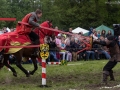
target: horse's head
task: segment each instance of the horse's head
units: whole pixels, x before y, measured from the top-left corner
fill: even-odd
[[[39,34],[41,33],[46,36],[50,31],[42,28],[35,28],[34,32],[40,36]],[[50,28],[52,28],[52,22],[50,21],[44,21],[44,22],[40,24],[40,26]]]
[[[41,26],[49,28],[52,28],[52,21],[48,20],[46,21],[45,21],[39,25]]]
[[[53,35],[53,32],[49,30],[42,28],[37,28],[33,31],[40,37],[40,43],[44,43],[44,40],[45,36],[49,36]],[[44,22],[40,24],[40,26],[48,28],[52,28],[52,22],[47,20],[48,21],[44,21]]]

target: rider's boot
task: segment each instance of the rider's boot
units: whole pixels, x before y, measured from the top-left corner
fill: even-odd
[[[35,47],[33,51],[33,52],[32,56],[36,56],[36,58],[39,54],[39,47]],[[41,41],[37,40],[32,43],[35,45],[39,45],[41,43],[39,42]]]

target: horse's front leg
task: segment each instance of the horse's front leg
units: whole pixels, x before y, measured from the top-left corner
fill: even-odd
[[[26,77],[29,77],[30,75],[28,71],[24,68],[23,68],[21,64],[22,58],[22,51],[20,51],[14,54],[16,58],[16,66],[26,74]]]
[[[35,57],[33,57],[31,58],[34,65],[34,70],[29,72],[31,73],[29,74],[33,75],[38,68],[37,63],[37,61]]]

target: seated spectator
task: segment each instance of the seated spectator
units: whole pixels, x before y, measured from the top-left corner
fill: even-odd
[[[96,60],[99,60],[100,59],[99,54],[100,49],[101,49],[100,45],[96,44],[93,44],[92,50],[94,51]]]
[[[78,51],[81,50],[80,40],[76,38],[75,39],[75,49],[76,53],[77,57],[77,61],[79,58],[79,54],[77,54]]]
[[[11,28],[10,31],[13,32],[14,32],[14,28]]]
[[[24,57],[22,58],[23,64],[32,64],[32,60],[33,59]]]
[[[83,32],[81,30],[80,34],[81,32],[81,36],[84,36]]]
[[[74,34],[74,39],[79,39],[80,35],[78,34]]]
[[[95,38],[95,40],[98,39],[97,34],[97,32],[95,30],[92,36],[94,40]]]
[[[92,46],[87,50],[86,49],[85,54],[84,57],[85,55],[85,60],[89,60],[91,55],[92,60],[96,59],[95,58],[95,53],[92,49],[93,47]]]
[[[108,54],[109,51],[107,47],[105,46],[101,46],[101,48],[100,53],[104,55],[105,55],[106,59],[110,59],[111,57],[109,53]],[[102,36],[99,38],[104,41],[106,39]]]
[[[7,33],[8,31],[6,27],[3,28],[3,33]]]
[[[66,47],[65,42],[65,38],[63,36],[61,39],[60,52],[59,52],[61,56],[62,54],[62,60],[65,60],[66,50],[65,49]]]
[[[12,54],[10,55],[9,56],[9,63],[11,64],[15,64],[15,62],[16,60],[14,55]]]
[[[106,31],[104,30],[102,30],[101,35],[102,36],[105,38],[106,36]]]
[[[90,59],[90,55],[93,61],[95,59],[95,55],[94,51],[90,50],[87,50],[85,53],[86,60],[89,60]]]
[[[80,59],[86,60],[86,56],[85,55],[86,51],[83,51],[79,53],[79,60],[82,60]]]
[[[57,52],[56,54],[58,59],[60,60],[60,54],[59,54],[61,43],[61,34],[59,33],[55,38],[55,43],[57,46],[58,51]]]
[[[66,34],[62,34],[62,37],[64,37],[64,39],[68,36]]]
[[[109,53],[107,52],[109,52],[107,47],[105,45],[102,50],[99,52],[104,55],[106,59],[110,59],[111,57]]]
[[[79,39],[79,43],[80,47],[79,45],[79,51],[86,47],[85,43],[83,43],[81,39]],[[85,58],[85,51],[81,51],[83,52],[79,52],[78,55],[79,55],[78,60],[85,59],[84,56]]]
[[[48,62],[52,61],[50,60],[51,58],[52,56],[52,58],[55,62],[59,62],[59,61],[56,56],[56,50],[55,50],[57,46],[55,42],[55,38],[51,38],[47,36],[46,38],[47,40],[46,39],[48,46],[49,44],[50,51],[49,49],[49,53]]]
[[[77,61],[77,52],[76,54],[77,51],[78,45],[79,47],[78,40],[77,38],[76,41],[74,37],[72,37],[70,42],[70,46],[72,51],[72,59],[73,61]]]
[[[106,59],[110,59],[111,58],[108,52],[108,50],[106,46],[98,45],[99,44],[94,44],[93,47],[93,49],[95,53],[95,57],[97,60],[100,59],[100,55],[104,55]],[[106,39],[102,36],[100,36],[100,39],[102,40]]]
[[[109,30],[106,36],[107,37],[111,35],[112,35],[112,34],[111,30]]]
[[[100,30],[98,30],[97,33],[97,37],[100,38],[101,34],[100,35]]]
[[[118,44],[120,48],[120,34],[118,37]]]
[[[69,51],[67,51],[66,61],[67,60],[68,61],[72,61],[72,53]]]
[[[66,60],[68,61],[72,61],[72,55],[71,51],[72,53],[70,46],[70,37],[67,37],[65,41],[66,47],[66,53],[67,51]]]
[[[32,59],[30,57],[28,60],[29,65],[30,64],[32,64]]]
[[[89,31],[88,36],[92,36],[90,35],[94,33],[94,29],[91,27]]]
[[[62,47],[61,46],[61,34],[58,34],[55,40],[55,42],[58,48]]]

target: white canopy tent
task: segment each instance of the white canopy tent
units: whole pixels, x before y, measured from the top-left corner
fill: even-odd
[[[79,27],[75,28],[77,29],[72,30],[73,33],[76,33],[83,32],[83,34],[90,32],[89,31]]]
[[[7,27],[7,31],[10,32],[12,31]]]

